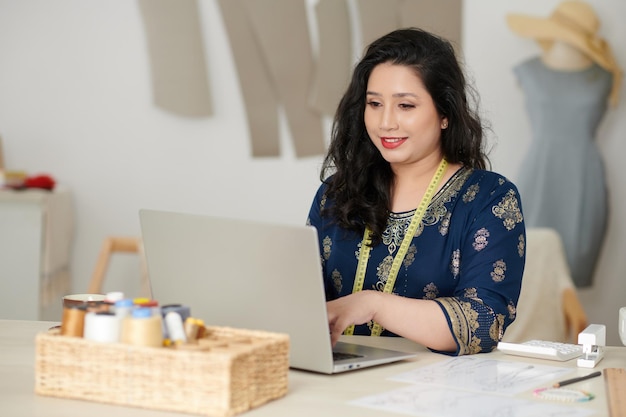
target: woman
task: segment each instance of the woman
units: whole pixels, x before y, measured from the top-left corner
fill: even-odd
[[[335,344],[341,334],[397,335],[411,339],[433,350],[457,355],[492,351],[515,316],[525,258],[525,229],[516,186],[500,175],[486,170],[487,158],[484,152],[481,120],[468,102],[465,79],[449,42],[419,29],[400,29],[374,41],[354,70],[351,82],[339,105],[334,119],[331,143],[321,171],[322,184],[315,197],[309,215],[309,223],[317,228],[322,256],[331,339]]]

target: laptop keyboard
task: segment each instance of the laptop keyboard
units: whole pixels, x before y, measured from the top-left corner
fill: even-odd
[[[363,357],[363,355],[353,354],[352,353],[338,352],[333,351],[333,359],[334,361],[341,360],[351,359]]]

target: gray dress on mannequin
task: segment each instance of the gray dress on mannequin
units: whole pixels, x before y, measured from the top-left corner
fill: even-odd
[[[557,230],[562,238],[573,280],[577,287],[591,286],[594,270],[604,237],[607,215],[607,195],[602,158],[594,141],[596,130],[607,108],[607,100],[612,84],[612,74],[595,64],[586,69],[573,71],[557,71],[546,66],[539,57],[524,62],[513,69],[525,94],[527,109],[532,128],[533,139],[522,167],[518,183],[527,227],[549,227]]]

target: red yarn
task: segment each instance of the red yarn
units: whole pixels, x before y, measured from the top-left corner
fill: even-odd
[[[37,188],[49,190],[53,189],[55,185],[55,180],[51,176],[43,174],[44,175],[39,175],[27,177],[24,183],[24,188]]]

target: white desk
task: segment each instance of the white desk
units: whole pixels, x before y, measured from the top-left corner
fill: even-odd
[[[247,417],[269,417],[352,416],[367,417],[400,416],[395,413],[388,413],[348,404],[348,401],[406,386],[401,383],[387,380],[388,377],[448,358],[428,351],[405,340],[394,338],[375,338],[354,336],[350,338],[371,344],[393,346],[400,349],[418,351],[420,355],[409,361],[330,376],[292,370],[289,374],[289,391],[286,396],[243,414]],[[93,417],[108,417],[115,415],[127,417],[144,416],[189,416],[189,414],[180,414],[81,401],[39,396],[34,393],[34,338],[35,334],[59,323],[49,322],[0,320],[0,402],[3,415],[14,417],[31,417],[35,416],[58,417],[86,416]],[[597,396],[594,400],[576,405],[594,411],[594,416],[603,417],[608,416],[603,376],[577,384],[576,388],[589,390]],[[608,347],[606,355],[597,368],[626,367],[626,347]],[[589,369],[577,369],[574,361],[565,362],[539,361],[544,364],[565,366],[572,369],[572,374],[565,375],[563,379],[589,373]],[[530,390],[515,397],[533,399]],[[505,355],[494,351],[489,357],[503,359]],[[525,359],[506,356],[506,360],[529,361]]]

